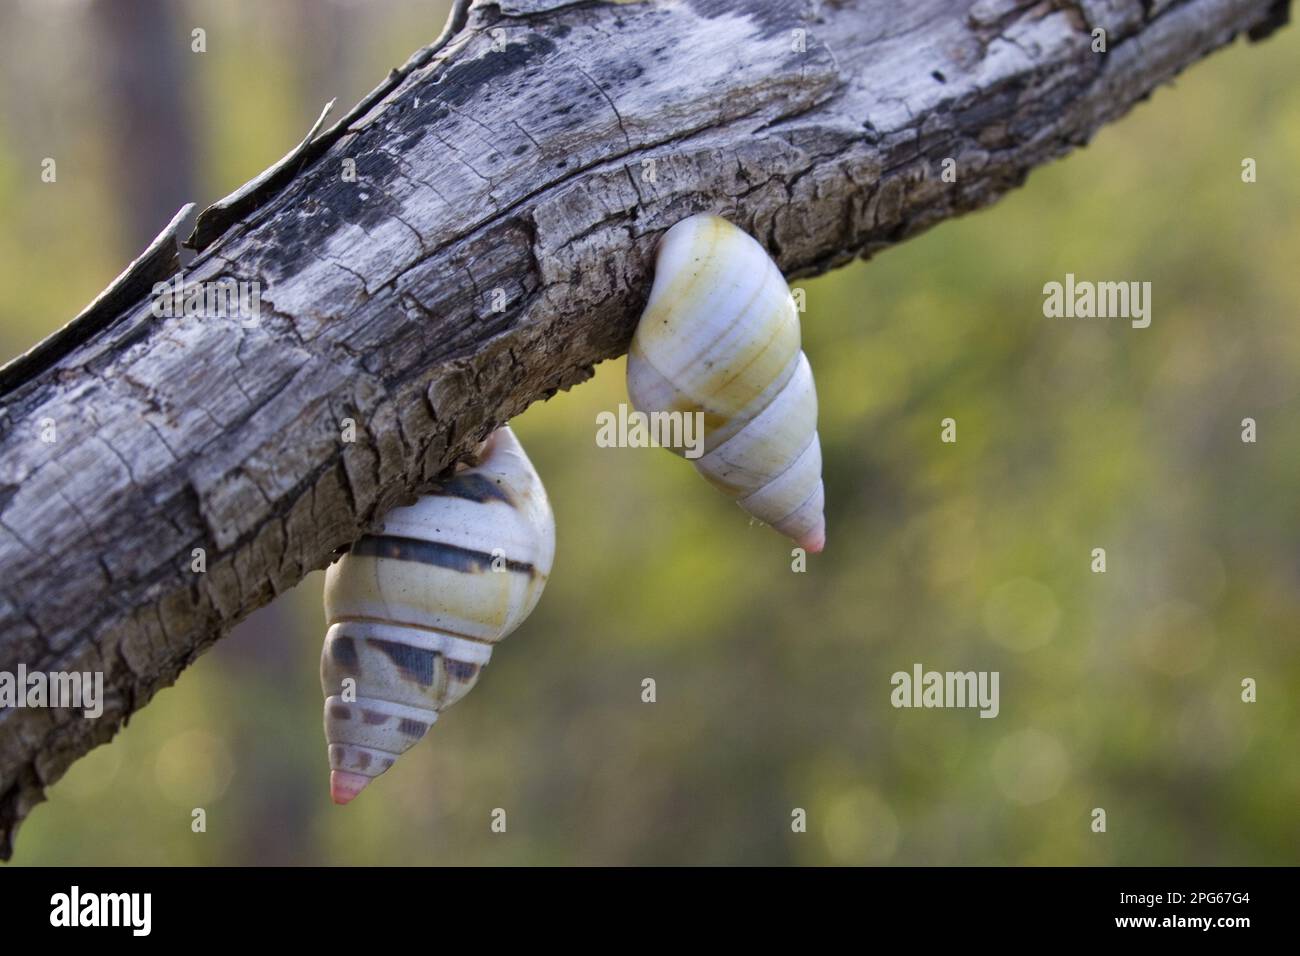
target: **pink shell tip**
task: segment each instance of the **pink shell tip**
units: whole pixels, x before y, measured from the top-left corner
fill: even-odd
[[[368,784],[371,778],[358,774],[346,771],[332,770],[330,776],[330,792],[333,802],[338,805],[345,805],[357,796]]]
[[[797,545],[810,553],[819,553],[823,551],[826,537],[824,524],[819,524],[818,527],[814,528],[796,541]]]

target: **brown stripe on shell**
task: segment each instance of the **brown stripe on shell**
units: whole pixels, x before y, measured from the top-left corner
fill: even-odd
[[[352,719],[350,708],[339,705],[332,705],[330,709],[330,717],[337,720],[347,721]]]
[[[495,559],[492,554],[445,543],[390,535],[365,536],[353,545],[352,551],[354,555],[422,563],[445,568],[463,573],[481,573],[491,571]],[[531,563],[504,558],[506,570],[536,576],[536,570]]]
[[[449,678],[462,682],[472,680],[478,672],[480,665],[470,662],[446,659],[444,665]]]
[[[362,714],[363,721],[366,725],[375,726],[384,724],[390,716],[381,712],[363,709]]]
[[[429,728],[429,724],[416,720],[407,718],[403,718],[398,725],[399,732],[405,735],[419,739],[426,733]]]
[[[330,652],[331,660],[343,671],[355,675],[360,673],[359,659],[356,651],[354,638],[344,635],[336,637],[330,641]]]
[[[406,679],[427,687],[433,684],[435,676],[435,665],[439,652],[394,641],[390,641],[372,637],[366,639],[367,644],[384,653],[392,662]]]
[[[464,472],[454,476],[448,481],[439,486],[439,494],[480,503],[486,503],[490,501],[500,501],[512,507],[515,503],[499,479],[494,480],[481,473],[473,472]]]

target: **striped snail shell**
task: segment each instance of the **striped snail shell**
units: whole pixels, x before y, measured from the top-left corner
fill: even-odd
[[[825,541],[824,504],[816,395],[811,368],[803,352],[796,306],[781,272],[758,242],[723,218],[698,214],[674,224],[660,241],[652,290],[632,340],[627,365],[628,392],[634,406],[643,413],[676,412],[703,413],[704,453],[694,462],[701,474],[747,512],[814,553],[822,550]]]
[[[362,538],[327,571],[324,595],[327,630],[320,662],[332,800],[344,805],[426,733],[441,712],[473,688],[496,643],[520,625],[537,604],[551,569],[555,545],[554,517],[540,479],[512,431],[504,426],[487,438],[475,466],[460,470],[435,493],[388,513],[379,532]]]

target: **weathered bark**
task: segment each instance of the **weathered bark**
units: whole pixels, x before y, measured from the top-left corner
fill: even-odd
[[[1245,31],[1260,37],[1286,20],[1287,3],[1273,0],[915,0],[683,0],[618,4],[553,0],[481,0],[458,6],[443,43],[420,52],[348,117],[237,202],[201,217],[187,284],[228,276],[262,283],[262,324],[246,329],[230,318],[152,318],[147,286],[177,268],[169,241],[121,287],[52,341],[0,372],[0,670],[104,671],[109,698],[98,721],[56,709],[0,711],[0,852],[7,853],[14,827],[75,758],[103,740],[237,620],[328,561],[387,510],[427,484],[491,429],[538,400],[586,379],[595,363],[624,351],[651,273],[652,250],[661,231],[683,216],[708,209],[728,216],[760,238],[789,275],[808,276],[887,247],[941,220],[987,204],[1020,183],[1030,168],[1066,153],[1184,67]],[[191,572],[192,548],[206,549],[207,573]],[[355,158],[359,182],[341,180],[343,158]],[[957,160],[955,184],[938,176],[946,157]],[[1107,30],[1107,53],[1092,52],[1095,27]],[[345,418],[358,423],[355,443],[339,440]],[[39,440],[45,420],[57,426],[54,444]]]

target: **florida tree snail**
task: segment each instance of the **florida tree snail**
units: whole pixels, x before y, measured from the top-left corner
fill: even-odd
[[[474,466],[461,469],[435,493],[388,513],[379,532],[362,538],[327,571],[324,594],[327,628],[321,662],[325,733],[328,745],[331,798],[344,805],[425,734],[441,712],[473,688],[496,643],[516,629],[536,606],[551,570],[555,547],[555,521],[541,480],[512,431],[504,426],[488,437]]]
[[[643,413],[703,413],[704,453],[694,462],[700,473],[744,510],[812,552],[820,552],[825,544],[824,499],[817,423],[817,401],[811,368],[802,350],[798,312],[781,271],[758,242],[722,217],[698,214],[676,223],[660,241],[651,293],[632,340],[627,363],[627,390],[634,406]]]

